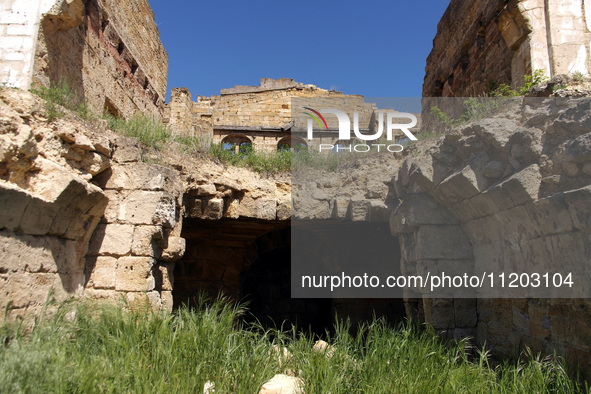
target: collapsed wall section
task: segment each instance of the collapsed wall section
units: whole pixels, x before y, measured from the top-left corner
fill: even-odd
[[[111,149],[106,138],[95,135],[80,124],[60,121],[48,127],[44,118],[41,101],[32,95],[13,89],[2,89],[0,93],[0,111],[2,119],[0,133],[0,235],[2,246],[0,250],[0,280],[1,306],[9,316],[30,316],[41,311],[51,293],[58,300],[82,293],[85,283],[84,266],[89,240],[98,224],[108,201],[103,191],[88,181],[108,166]]]
[[[33,316],[41,312],[49,297],[61,301],[70,297],[86,296],[95,299],[104,299],[148,302],[155,307],[172,310],[172,272],[175,260],[182,256],[186,244],[180,237],[182,186],[178,172],[172,169],[142,162],[138,140],[118,136],[105,129],[97,130],[67,115],[48,123],[43,102],[34,95],[15,89],[1,89],[0,94],[0,110],[2,121],[0,131],[0,201],[2,208],[0,215],[0,280],[1,306],[9,316]]]

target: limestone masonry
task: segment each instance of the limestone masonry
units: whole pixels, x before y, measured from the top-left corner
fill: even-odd
[[[166,122],[181,134],[201,137],[221,144],[250,144],[257,150],[274,151],[284,145],[291,147],[297,144],[307,146],[312,142],[305,140],[305,132],[297,132],[294,128],[294,120],[292,116],[292,98],[306,98],[318,103],[320,98],[333,99],[342,99],[343,109],[360,112],[360,122],[366,129],[370,127],[372,116],[378,108],[373,104],[365,103],[362,95],[345,95],[340,92],[326,90],[310,84],[305,85],[286,78],[278,79],[262,78],[259,86],[235,86],[230,89],[222,89],[219,96],[206,97],[198,96],[196,102],[192,102],[189,90],[185,88],[173,88],[171,92],[171,102],[167,105]],[[315,143],[334,143],[337,139],[331,136],[322,140],[318,139]],[[338,129],[335,119],[328,118],[332,122],[329,128]]]
[[[423,97],[463,97],[478,96],[494,85],[503,83],[521,87],[524,75],[531,75],[532,71],[542,70],[548,78],[559,74],[578,73],[589,75],[591,68],[591,2],[587,0],[563,0],[559,1],[529,0],[502,0],[480,1],[452,0],[438,25],[438,32],[433,41],[433,49],[428,57],[423,88]]]
[[[168,57],[160,40],[153,13],[147,0],[58,0],[7,0],[0,7],[0,83],[28,90],[32,86],[48,86],[52,83],[67,83],[97,112],[107,111],[113,115],[128,118],[140,113],[161,119],[166,95],[166,84],[168,68]]]

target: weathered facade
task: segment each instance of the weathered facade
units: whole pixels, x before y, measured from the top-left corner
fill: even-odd
[[[0,24],[0,63],[1,81],[7,85],[27,89],[33,86],[48,86],[52,84],[68,84],[95,111],[99,113],[106,111],[115,116],[130,118],[137,113],[161,119],[165,99],[168,64],[167,54],[160,40],[153,13],[147,0],[112,1],[106,0],[65,0],[55,1],[37,0],[21,1],[6,1],[2,6]]]
[[[167,106],[167,123],[180,133],[208,139],[216,143],[236,145],[237,150],[241,144],[253,145],[256,150],[273,151],[285,145],[292,147],[299,144],[305,146],[312,143],[334,143],[338,140],[337,135],[338,125],[335,118],[327,117],[330,132],[312,142],[307,140],[304,129],[295,130],[292,106],[292,99],[296,98],[309,99],[318,104],[322,103],[322,98],[328,98],[327,103],[335,104],[334,98],[342,99],[342,108],[351,113],[356,110],[360,115],[360,123],[363,129],[369,129],[372,117],[377,109],[374,104],[365,103],[362,95],[345,95],[340,92],[330,91],[311,85],[305,85],[286,78],[276,79],[262,78],[259,86],[235,86],[229,89],[222,89],[220,96],[204,97],[198,96],[197,102],[192,102],[190,92],[185,88],[172,89],[170,102]]]
[[[438,32],[433,42],[433,48],[427,60],[423,91],[423,97],[467,97],[480,95],[502,83],[517,87],[523,85],[523,76],[530,75],[536,70],[542,70],[545,76],[552,77],[559,74],[578,73],[589,76],[591,61],[591,29],[590,24],[591,2],[584,0],[550,1],[539,0],[483,1],[452,0],[438,25]]]

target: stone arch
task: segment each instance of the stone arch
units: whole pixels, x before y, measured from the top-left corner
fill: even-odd
[[[277,146],[277,150],[288,150],[286,149],[292,150],[307,149],[308,145],[304,139],[299,137],[291,136],[286,137],[282,138],[278,141]]]
[[[221,142],[222,149],[232,151],[236,154],[243,152],[247,149],[252,148],[253,143],[250,138],[243,134],[230,134],[223,138]]]

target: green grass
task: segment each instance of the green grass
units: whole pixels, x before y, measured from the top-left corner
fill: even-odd
[[[138,139],[142,145],[153,148],[160,151],[171,139],[171,134],[167,128],[161,123],[148,117],[141,115],[137,115],[128,120],[121,118],[117,118],[106,114],[102,116],[107,122],[109,128],[116,132],[130,137],[134,137]]]
[[[61,83],[53,83],[48,87],[31,88],[31,92],[39,96],[45,100],[45,114],[47,118],[47,122],[50,123],[59,118],[65,116],[65,112],[63,111],[62,107],[73,112],[84,120],[92,120],[95,116],[90,109],[85,101],[76,94],[68,83],[63,82]]]
[[[0,328],[0,386],[4,392],[169,392],[173,393],[202,392],[206,381],[214,382],[217,393],[256,393],[264,382],[279,372],[295,371],[304,380],[306,393],[380,393],[403,392],[414,393],[573,392],[578,389],[568,377],[560,360],[541,359],[529,356],[519,363],[507,363],[495,368],[489,366],[486,357],[469,358],[465,350],[466,342],[448,344],[441,341],[432,330],[419,330],[407,324],[393,329],[379,319],[361,328],[356,335],[350,335],[347,323],[337,325],[328,340],[336,350],[331,358],[311,351],[314,339],[294,332],[265,331],[256,326],[244,326],[238,321],[244,309],[221,299],[209,303],[200,299],[195,310],[181,309],[172,315],[141,308],[121,309],[115,306],[72,303],[61,305],[54,316],[36,324],[32,330],[25,330],[22,326],[4,323]],[[272,345],[286,346],[292,356],[281,364]]]
[[[244,149],[238,154],[228,150],[224,150],[221,144],[211,144],[208,152],[210,156],[219,160],[219,161],[228,165],[240,167],[247,167],[259,173],[268,174],[272,174],[290,171],[291,165],[291,161],[293,152],[286,150],[273,151],[273,152],[258,151],[251,147]]]

